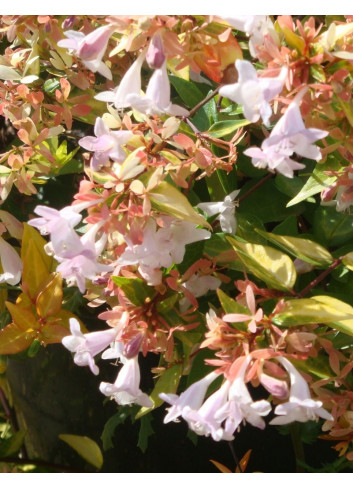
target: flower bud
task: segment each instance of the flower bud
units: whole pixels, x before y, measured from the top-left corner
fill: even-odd
[[[162,39],[159,33],[156,33],[152,38],[149,45],[146,56],[146,60],[150,67],[154,69],[161,68],[166,58],[164,52]]]

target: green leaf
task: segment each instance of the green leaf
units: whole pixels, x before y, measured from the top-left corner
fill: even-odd
[[[346,321],[353,324],[353,308],[347,304],[343,302],[328,296],[316,296],[316,297],[300,299],[294,299],[286,301],[281,311],[272,318],[273,323],[281,327],[289,327],[302,325],[319,323],[328,324],[334,323],[340,325],[339,329],[343,332],[349,334],[353,334],[353,329],[346,325]]]
[[[202,92],[193,82],[185,80],[179,77],[173,76],[169,77],[171,83],[184,103],[185,103],[187,107],[192,108],[194,107],[205,98],[204,94]]]
[[[225,136],[235,133],[236,130],[249,124],[251,122],[245,119],[246,120],[228,120],[216,122],[210,127],[208,133],[212,137],[217,138],[222,138]]]
[[[351,243],[353,236],[353,216],[348,214],[338,213],[333,207],[321,207],[316,208],[314,215],[313,228],[313,233],[316,239],[329,247],[333,247],[340,246]]]
[[[88,462],[95,467],[99,469],[103,466],[103,456],[101,451],[99,447],[95,441],[86,436],[82,436],[67,434],[60,434],[59,438],[69,445],[72,448],[83,458]]]
[[[117,413],[110,417],[106,423],[105,423],[101,437],[102,442],[103,446],[103,450],[105,451],[114,447],[112,440],[114,433],[116,429],[120,424],[124,424],[127,418],[129,417],[130,413],[127,411],[126,406],[119,406]]]
[[[305,47],[305,43],[304,39],[303,39],[294,33],[291,29],[284,25],[280,27],[284,35],[286,41],[289,47],[296,49],[300,54],[303,54]]]
[[[238,303],[233,299],[226,294],[220,289],[217,289],[217,295],[223,309],[226,314],[249,314],[249,310],[244,306]],[[232,323],[234,328],[238,329],[242,331],[247,331],[247,327],[244,323],[240,323]]]
[[[146,299],[148,298],[152,299],[155,294],[155,290],[151,287],[146,284],[142,279],[138,278],[133,278],[113,276],[112,277],[113,282],[121,288],[128,299],[135,305],[140,306],[144,304]]]
[[[139,433],[137,446],[138,446],[144,454],[147,449],[148,445],[148,439],[151,435],[155,433],[152,427],[152,421],[153,417],[152,417],[151,413],[150,413],[145,416],[143,416],[140,420],[140,424],[141,422]]]
[[[325,248],[313,241],[297,237],[276,235],[259,229],[255,229],[259,234],[280,247],[285,251],[308,263],[318,266],[327,266],[333,262],[333,257]]]
[[[239,258],[244,264],[250,272],[263,281],[270,287],[275,289],[287,291],[292,289],[296,280],[296,270],[292,261],[287,255],[271,247],[250,243],[243,243],[231,237],[227,237],[228,240],[238,254]]]
[[[21,448],[23,444],[26,433],[25,430],[20,430],[16,432],[10,437],[5,439],[0,439],[0,457],[10,457],[16,454]]]
[[[328,159],[326,163],[317,163],[315,168],[313,172],[299,192],[292,200],[287,203],[287,208],[295,205],[322,191],[325,188],[335,182],[336,178],[335,176],[331,176],[324,172],[331,170],[337,170],[340,168],[340,164],[336,161],[332,159]]]
[[[170,393],[174,394],[176,392],[183,370],[183,364],[178,364],[170,367],[166,369],[164,373],[160,376],[149,398],[153,401],[154,405],[152,408],[142,407],[136,416],[136,420],[163,404],[164,401],[159,397],[159,393]]]

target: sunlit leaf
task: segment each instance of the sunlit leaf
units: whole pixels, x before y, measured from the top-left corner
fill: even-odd
[[[23,330],[21,327],[14,323],[12,323],[0,330],[0,354],[2,355],[15,354],[27,349],[31,344],[34,338],[36,333],[33,331],[28,332]]]
[[[62,285],[62,279],[60,273],[55,273],[50,276],[50,279],[43,289],[38,295],[36,301],[36,307],[38,315],[43,318],[55,315],[61,309],[62,303],[63,294]]]
[[[167,182],[163,181],[155,188],[149,194],[150,199],[153,207],[160,211],[174,216],[180,219],[200,225],[211,229],[211,227],[203,217],[195,211],[186,197],[175,187]]]
[[[217,138],[221,138],[228,135],[232,134],[240,128],[250,124],[250,121],[244,119],[242,120],[228,120],[216,122],[211,126],[208,132],[211,137]]]
[[[333,257],[324,247],[313,241],[297,237],[287,236],[282,236],[277,234],[271,233],[256,229],[257,232],[262,236],[266,238],[273,243],[278,245],[285,251],[308,263],[318,266],[325,266],[331,264],[333,261]]]
[[[86,436],[82,436],[67,434],[60,434],[58,437],[74,449],[79,455],[96,468],[100,469],[103,464],[103,456],[101,451],[99,447],[95,441]]]
[[[234,248],[240,259],[249,271],[262,280],[271,288],[282,290],[291,290],[295,284],[296,278],[296,270],[292,261],[287,255],[271,247],[250,243],[241,242],[231,237],[226,237]]]
[[[289,327],[310,324],[322,323],[326,324],[333,323],[337,323],[341,324],[341,321],[348,320],[352,320],[353,325],[353,308],[343,302],[327,296],[317,296],[317,297],[298,299],[294,299],[285,301],[283,309],[271,319],[275,324],[281,327]],[[347,330],[344,331],[349,334]]]
[[[149,298],[151,299],[155,294],[155,290],[151,287],[146,284],[146,282],[139,278],[133,278],[113,276],[111,277],[113,282],[121,288],[126,296],[134,305],[138,305],[140,306],[144,304],[146,299]]]

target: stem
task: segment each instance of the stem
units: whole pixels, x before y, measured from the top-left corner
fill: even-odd
[[[301,428],[298,422],[295,422],[290,424],[290,433],[296,460],[296,472],[299,473],[305,472],[305,471],[302,466],[297,462],[301,462],[305,463],[305,456],[303,444],[300,438],[300,432]]]
[[[229,440],[228,445],[232,454],[233,458],[240,473],[242,473],[243,472],[239,462],[239,460],[237,456],[232,442],[231,443]]]
[[[296,295],[296,297],[301,298],[311,291],[312,287],[313,288],[319,283],[337,267],[340,265],[344,257],[342,256],[337,259],[325,270],[319,275],[311,282],[300,292]]]
[[[223,85],[221,83],[215,90],[211,92],[202,100],[189,112],[189,118],[193,116],[197,111],[217,94],[219,90]]]
[[[269,173],[259,181],[243,195],[238,199],[239,204],[240,203],[252,193],[261,186],[274,175],[271,173]]]
[[[11,425],[13,432],[18,432],[19,428],[14,410],[12,409],[11,408],[3,391],[0,386],[0,401],[4,409],[5,414],[7,418]],[[21,456],[25,458],[27,457],[27,453],[26,449],[24,445],[21,446],[20,452]]]

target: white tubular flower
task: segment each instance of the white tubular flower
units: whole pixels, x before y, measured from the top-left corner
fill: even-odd
[[[282,67],[279,77],[258,77],[256,70],[252,64],[248,61],[242,60],[237,60],[235,64],[239,77],[237,83],[223,86],[219,91],[220,95],[229,99],[243,106],[243,112],[245,117],[251,122],[257,122],[261,117],[265,125],[269,126],[269,119],[272,114],[272,109],[269,102],[275,98],[282,90],[288,71],[287,67]]]
[[[74,362],[79,366],[89,366],[93,374],[98,375],[100,369],[95,365],[94,357],[99,353],[106,349],[115,339],[120,331],[120,327],[110,328],[108,330],[100,331],[84,334],[81,331],[79,322],[74,318],[70,318],[70,330],[73,335],[64,337],[62,340],[63,345],[70,351],[74,353]]]
[[[196,206],[204,211],[208,216],[219,215],[219,220],[222,231],[227,233],[234,234],[236,229],[236,223],[235,210],[236,204],[234,200],[238,194],[239,194],[240,190],[234,190],[231,194],[227,195],[222,202],[211,202],[201,203]]]
[[[140,379],[140,371],[138,363],[138,357],[136,356],[132,358],[127,359],[120,371],[114,384],[103,382],[100,385],[100,391],[105,395],[113,398],[119,405],[136,404],[146,407],[153,407],[153,403],[149,397],[139,389]]]
[[[202,404],[208,388],[213,381],[220,375],[212,372],[197,382],[194,383],[179,396],[175,394],[170,394],[162,393],[158,396],[172,406],[168,409],[168,413],[164,419],[164,423],[175,421],[178,417],[183,415],[185,409],[189,412],[192,410],[198,410]]]
[[[311,420],[316,420],[320,417],[332,421],[333,418],[329,412],[322,408],[322,401],[314,401],[311,397],[308,385],[306,381],[289,361],[283,357],[279,357],[278,360],[285,368],[289,374],[291,384],[289,398],[289,402],[278,405],[275,409],[274,413],[280,416],[273,419],[269,424],[276,425],[281,425],[288,424],[295,421],[304,422]]]
[[[210,436],[216,441],[225,440],[231,440],[234,438],[227,433],[226,433],[222,426],[220,421],[216,419],[216,413],[226,404],[231,383],[229,381],[225,381],[220,388],[211,395],[198,410],[194,410],[187,406],[184,409],[181,416],[188,422],[189,428],[199,435]]]
[[[224,430],[224,434],[227,438],[225,439],[233,439],[233,434],[243,420],[258,428],[263,429],[265,428],[265,423],[262,417],[268,415],[271,409],[270,403],[264,400],[254,402],[251,397],[244,381],[245,372],[252,358],[249,356],[244,359],[243,365],[240,368],[237,376],[232,383],[229,389],[228,402],[222,407],[218,411],[215,416],[220,422],[225,421]]]

